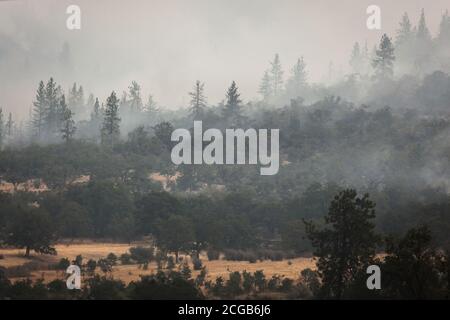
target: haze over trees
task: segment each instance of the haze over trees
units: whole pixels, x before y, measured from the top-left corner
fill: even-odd
[[[198,257],[200,249],[250,260],[293,257],[314,252],[318,260],[318,270],[303,273],[302,278],[311,296],[323,298],[448,298],[448,259],[450,220],[450,144],[448,137],[450,130],[450,16],[444,12],[437,35],[429,32],[425,11],[417,21],[412,21],[405,12],[397,29],[382,35],[374,50],[361,38],[348,50],[349,72],[342,76],[332,67],[326,81],[316,84],[310,79],[308,61],[300,55],[293,66],[282,66],[283,56],[276,54],[267,66],[261,66],[259,96],[255,99],[241,88],[241,82],[230,79],[229,86],[223,88],[223,100],[216,103],[208,99],[208,78],[196,81],[191,91],[177,93],[185,98],[185,106],[177,110],[166,109],[135,80],[122,91],[109,91],[105,101],[94,90],[72,82],[68,90],[52,77],[36,83],[36,94],[31,99],[30,119],[22,120],[0,110],[0,179],[11,188],[0,194],[0,243],[25,249],[25,254],[51,253],[56,239],[94,238],[127,241],[152,237],[165,255],[187,253]],[[193,120],[203,120],[203,128],[280,128],[280,171],[270,178],[260,176],[258,166],[175,165],[170,161],[171,134],[175,128],[193,129]],[[237,273],[226,282],[222,279],[209,284],[214,297],[231,297],[238,294],[264,291],[269,284],[261,273],[243,274]],[[138,296],[161,284],[157,278],[151,277],[133,285],[125,292],[125,285],[94,277],[91,284],[96,290],[85,294],[90,297],[103,297],[101,285],[110,286],[117,297]],[[385,268],[386,290],[380,295],[363,291],[366,266],[374,262]],[[166,277],[170,288],[181,283],[188,293],[197,297],[197,293],[181,274]],[[382,251],[388,255],[383,261],[376,260],[376,254]]]

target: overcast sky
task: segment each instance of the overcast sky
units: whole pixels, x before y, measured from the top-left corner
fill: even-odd
[[[92,92],[102,100],[114,89],[121,94],[133,79],[142,85],[144,100],[150,92],[160,105],[173,108],[188,104],[188,93],[196,79],[206,82],[206,94],[213,105],[223,99],[225,90],[233,79],[237,82],[245,102],[256,97],[260,78],[275,53],[279,53],[287,77],[291,67],[299,56],[304,56],[311,81],[319,81],[326,73],[331,60],[338,69],[347,70],[350,51],[355,41],[368,42],[371,48],[378,41],[382,33],[394,35],[403,12],[407,11],[415,25],[422,7],[426,12],[428,26],[433,34],[437,31],[441,16],[450,5],[449,0],[374,0],[307,1],[297,0],[97,0],[76,1],[53,0],[0,1],[0,106],[18,116],[27,115],[38,81],[54,76],[66,91],[72,81],[81,83],[87,92]],[[66,30],[66,7],[71,4],[80,5],[82,12],[82,29],[73,31]],[[371,31],[366,28],[366,9],[371,3],[381,6],[382,31]],[[59,57],[64,41],[70,46],[70,67],[63,67]]]

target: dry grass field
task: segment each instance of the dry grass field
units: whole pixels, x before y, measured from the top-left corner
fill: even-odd
[[[66,257],[72,260],[78,255],[82,255],[85,262],[89,259],[93,259],[97,260],[105,257],[111,252],[119,256],[124,253],[126,253],[133,244],[107,243],[94,243],[65,244],[58,244],[56,247],[58,254],[57,256],[47,256],[34,254],[28,259],[23,256],[25,250],[11,249],[0,249],[0,253],[4,258],[0,260],[0,266],[7,267],[18,266],[33,261],[41,263],[43,265],[56,263],[62,258]],[[201,258],[208,272],[207,279],[213,280],[219,276],[227,278],[229,272],[245,270],[249,272],[254,272],[257,270],[263,270],[268,279],[275,274],[293,279],[297,279],[302,269],[309,268],[315,269],[315,265],[312,258],[298,258],[280,261],[259,261],[255,263],[251,263],[246,261],[234,261],[220,260],[208,261],[206,255],[202,253]],[[112,276],[127,283],[139,279],[140,275],[146,275],[154,273],[157,267],[155,263],[150,263],[147,270],[144,270],[137,265],[118,265],[113,267]],[[64,278],[65,276],[61,271],[49,270],[44,269],[31,272],[31,279],[38,279],[42,278],[47,282],[57,278]],[[193,271],[194,278],[198,273],[198,271]],[[190,262],[190,258],[186,256],[187,261]],[[10,280],[18,280],[19,278]]]

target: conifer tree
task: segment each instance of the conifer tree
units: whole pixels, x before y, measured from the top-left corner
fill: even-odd
[[[190,98],[191,96],[190,107],[191,116],[192,116],[194,120],[198,120],[202,119],[206,106],[206,98],[204,94],[204,83],[202,83],[198,80],[197,80],[193,91],[189,92]]]
[[[362,55],[359,43],[357,42],[356,42],[353,47],[349,63],[350,67],[351,67],[352,73],[360,73],[360,71],[362,67]]]
[[[318,257],[317,268],[322,281],[320,293],[322,298],[342,299],[346,291],[355,280],[361,272],[365,272],[367,266],[371,264],[375,256],[379,236],[375,232],[375,226],[373,222],[375,215],[375,204],[369,199],[369,195],[358,196],[356,190],[349,189],[339,192],[331,202],[324,224],[320,226],[312,222],[305,221],[306,232],[314,248],[314,255]]]
[[[393,76],[393,65],[395,58],[394,52],[394,48],[390,38],[384,33],[380,42],[379,47],[376,51],[376,55],[372,63],[375,70],[376,77],[381,78],[388,78]]]
[[[100,111],[100,106],[98,98],[95,98],[95,101],[93,105],[93,110],[91,114],[91,120],[98,120],[100,117],[101,109]]]
[[[224,107],[223,113],[224,117],[230,121],[234,125],[235,125],[239,122],[241,115],[241,104],[242,100],[240,99],[240,95],[238,92],[238,88],[235,82],[236,81],[233,81],[226,94],[226,103]]]
[[[152,95],[149,95],[148,98],[147,102],[145,105],[145,111],[151,114],[157,113],[158,112],[158,108],[157,104]]]
[[[283,81],[283,72],[279,56],[280,55],[276,54],[273,61],[271,63],[271,68],[270,75],[271,73],[272,91],[274,96],[278,96],[281,93]]]
[[[95,102],[95,98],[93,94],[91,94],[93,93],[89,94],[89,96],[87,100],[86,105],[89,109],[89,111],[90,109],[91,111],[94,106]]]
[[[130,107],[130,111],[133,112],[138,112],[142,111],[143,103],[142,104],[141,93],[141,88],[139,84],[135,81],[132,81],[132,83],[129,87],[129,92],[130,102],[129,100]]]
[[[8,120],[6,124],[6,135],[9,137],[11,137],[13,132],[14,124],[14,122],[12,118],[12,114],[10,111],[8,118]]]
[[[119,107],[119,101],[116,96],[116,93],[113,91],[107,99],[106,106],[104,113],[104,117],[102,126],[101,131],[102,144],[107,145],[113,147],[120,137],[120,122],[121,120],[118,115]]]
[[[73,119],[73,115],[72,111],[68,107],[65,101],[65,96],[63,95],[60,100],[61,120],[61,128],[60,130],[62,139],[67,143],[71,140],[74,135],[76,131],[75,122]]]
[[[397,47],[405,44],[412,40],[413,34],[412,27],[408,14],[405,12],[402,17],[402,21],[400,23],[400,27],[397,31],[396,44]]]
[[[59,91],[53,78],[50,78],[47,83],[45,91],[47,107],[45,123],[45,128],[47,136],[48,135],[54,134],[58,129],[59,115],[58,104],[58,91]]]
[[[450,46],[450,18],[448,9],[442,17],[439,28],[439,33],[437,39],[439,44],[443,46]]]
[[[423,41],[427,42],[431,41],[431,35],[426,23],[426,21],[424,9],[422,9],[418,25],[417,30],[417,38],[419,41]]]
[[[32,117],[31,121],[32,127],[39,140],[44,132],[45,123],[47,116],[47,102],[45,86],[43,81],[40,81],[36,94],[35,102],[33,102]]]
[[[269,73],[270,72],[266,70],[260,84],[258,93],[259,92],[262,96],[264,101],[266,101],[272,96],[272,92],[271,79]]]
[[[307,78],[306,65],[303,57],[302,57],[298,59],[296,63],[293,67],[291,71],[291,77],[288,81],[287,85],[290,91],[297,94],[301,89],[305,88],[305,87],[307,83]]]

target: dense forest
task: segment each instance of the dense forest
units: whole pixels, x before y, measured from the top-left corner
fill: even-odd
[[[288,73],[283,70],[282,57],[276,54],[262,74],[259,101],[247,101],[234,80],[224,92],[224,100],[214,106],[207,100],[207,82],[197,81],[189,93],[190,105],[175,111],[158,105],[153,96],[142,97],[140,85],[134,80],[122,94],[112,91],[106,101],[100,101],[93,93],[86,96],[84,87],[75,82],[67,92],[51,77],[38,83],[29,119],[16,119],[0,110],[0,179],[8,189],[0,194],[0,241],[4,244],[42,253],[53,253],[52,245],[59,239],[93,238],[129,241],[151,237],[158,247],[177,255],[181,252],[219,251],[243,255],[245,259],[257,259],[266,252],[284,257],[314,254],[318,257],[330,257],[325,244],[339,230],[339,203],[352,204],[356,214],[351,221],[355,223],[353,242],[366,243],[367,247],[355,249],[357,260],[354,274],[345,274],[342,286],[333,281],[337,269],[329,270],[330,261],[318,260],[319,272],[307,280],[312,296],[323,297],[363,296],[359,288],[363,267],[377,259],[376,253],[384,252],[390,257],[381,262],[392,274],[392,283],[385,297],[409,298],[448,297],[448,255],[442,253],[450,248],[450,139],[450,15],[443,14],[438,34],[432,35],[427,27],[424,11],[415,26],[405,13],[394,36],[384,34],[375,48],[368,48],[367,43],[356,42],[349,57],[350,73],[340,75],[331,68],[326,82],[312,84],[308,79],[308,62],[301,56]],[[193,120],[202,120],[204,128],[280,128],[280,170],[276,176],[261,176],[257,165],[174,165],[170,158],[172,146],[171,135],[175,128],[193,128]],[[418,252],[422,274],[428,274],[427,286],[411,294],[397,275],[409,262],[403,259]],[[201,298],[203,294],[179,274],[174,273],[169,280],[150,278],[126,288],[120,283],[109,283],[120,298],[131,297],[148,282],[171,281],[185,287],[188,297]],[[51,291],[42,284],[27,284],[34,290]],[[226,296],[230,294],[219,285],[216,294]],[[316,278],[319,274],[322,280],[321,289]],[[259,291],[252,281],[251,290]],[[93,278],[99,283],[108,279]],[[29,188],[19,187],[28,182]]]

